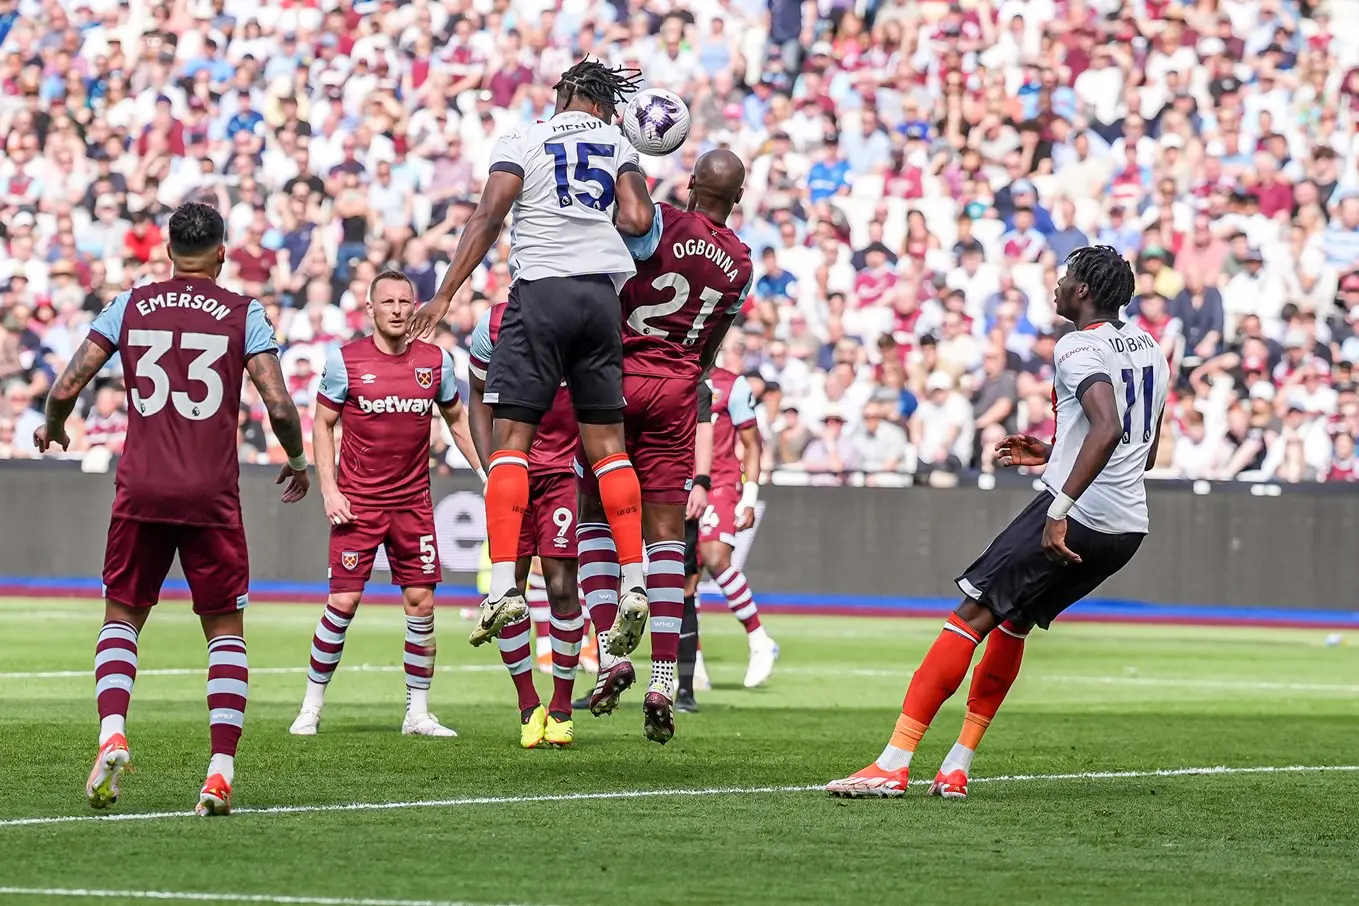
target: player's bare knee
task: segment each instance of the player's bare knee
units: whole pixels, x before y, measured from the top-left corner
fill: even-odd
[[[411,587],[403,588],[402,592],[404,609],[407,616],[414,617],[428,617],[434,614],[434,589],[429,587]]]
[[[668,541],[683,541],[685,536],[684,531],[684,521],[685,511],[683,505],[658,505],[643,503],[643,534],[647,543],[656,543]]]
[[[543,416],[543,412],[522,406],[505,405],[494,407],[493,438],[492,442],[495,450],[514,450],[525,452],[529,450],[537,431],[538,425]]]
[[[199,615],[205,638],[209,641],[222,636],[244,636],[244,612],[240,610],[234,610],[221,613]]]
[[[582,492],[578,496],[578,522],[587,524],[594,523],[607,523],[607,516],[601,500],[596,495],[588,495]]]
[[[105,611],[105,622],[115,621],[128,623],[140,632],[149,616],[151,608],[136,608],[106,598]]]
[[[719,542],[705,547],[703,553],[703,562],[710,575],[717,577],[731,568],[731,549],[726,545]]]
[[[352,592],[331,592],[328,598],[327,606],[340,614],[352,617],[361,602],[362,594],[361,590]]]
[[[550,606],[553,613],[561,615],[574,613],[580,608],[575,570],[573,561],[558,561],[561,565],[555,569],[547,566],[545,560],[545,583]]]
[[[621,410],[616,410],[617,418],[614,422],[584,421],[581,416],[587,413],[577,412],[579,430],[588,461],[592,465],[607,457],[626,452]],[[604,413],[611,413],[615,410],[590,410],[591,417],[599,417]]]
[[[1001,622],[992,611],[984,605],[974,599],[968,598],[963,601],[955,611],[955,614],[981,635],[985,636]]]

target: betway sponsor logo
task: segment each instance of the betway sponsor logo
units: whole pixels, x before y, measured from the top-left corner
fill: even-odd
[[[355,398],[360,409],[364,414],[411,413],[418,415],[428,415],[432,410],[434,400],[427,398],[409,398],[393,395],[372,399],[359,395]]]

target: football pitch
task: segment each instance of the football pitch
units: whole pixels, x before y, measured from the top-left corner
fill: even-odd
[[[97,742],[90,659],[102,609],[96,601],[0,600],[0,904],[174,900],[315,904],[647,904],[1052,902],[1203,903],[1356,902],[1359,892],[1359,649],[1325,644],[1325,631],[1068,624],[1030,638],[1022,675],[983,743],[968,802],[927,799],[922,783],[896,802],[829,799],[818,787],[867,763],[887,740],[911,669],[939,631],[940,621],[773,616],[765,622],[783,649],[779,668],[764,689],[743,690],[746,646],[738,623],[725,612],[704,612],[704,652],[716,688],[700,695],[702,714],[679,716],[676,740],[662,748],[642,738],[638,689],[611,719],[578,715],[572,750],[520,750],[513,690],[493,647],[471,650],[456,610],[439,614],[440,666],[432,692],[433,711],[462,734],[455,741],[403,737],[402,619],[398,607],[370,606],[353,624],[317,738],[297,739],[286,733],[302,696],[310,638],[320,606],[252,605],[247,617],[251,690],[231,818],[198,820],[189,813],[206,769],[205,645],[186,603],[162,604],[144,630],[129,723],[133,765],[108,821],[86,807],[82,791]],[[965,691],[946,707],[915,759],[915,783],[928,782],[959,728]]]

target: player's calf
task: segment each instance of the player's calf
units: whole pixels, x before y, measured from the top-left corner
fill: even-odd
[[[101,809],[116,802],[118,797],[120,777],[130,761],[130,754],[126,738],[126,718],[137,670],[139,628],[120,613],[111,614],[102,627],[97,639],[95,657],[96,701],[100,719],[99,750],[96,761],[87,779],[86,796],[92,808]]]
[[[327,688],[341,660],[347,632],[361,598],[361,593],[332,593],[314,632],[309,661],[307,686],[300,712],[289,729],[290,734],[300,736],[316,735]]]
[[[234,760],[242,730],[248,694],[248,668],[245,638],[238,634],[220,634],[211,638],[208,645],[208,667],[207,700],[210,718],[210,735],[212,754],[205,781],[195,811],[200,815],[224,815],[230,812],[231,787],[234,777]],[[240,625],[239,615],[231,615],[237,618],[232,622],[237,629]]]

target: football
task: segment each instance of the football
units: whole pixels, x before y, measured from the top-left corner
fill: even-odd
[[[677,95],[667,90],[656,88],[650,88],[637,93],[629,102],[624,110],[622,126],[626,137],[641,154],[660,156],[671,153],[683,144],[690,130],[690,113],[684,101]]]

